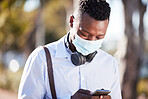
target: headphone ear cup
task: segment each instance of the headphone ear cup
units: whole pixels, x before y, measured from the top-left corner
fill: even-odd
[[[86,56],[86,60],[87,62],[91,62],[97,53],[97,51],[94,52]]]
[[[71,60],[74,65],[78,66],[84,64],[86,61],[86,57],[77,52],[75,52],[71,54]]]

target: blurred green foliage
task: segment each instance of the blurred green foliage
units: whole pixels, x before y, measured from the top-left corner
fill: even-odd
[[[142,94],[146,95],[147,98],[148,96],[148,78],[143,78],[139,80],[137,87],[137,91],[138,95]]]
[[[25,46],[26,48],[25,44],[27,45],[28,34],[29,36],[30,34],[30,32],[33,31],[33,30],[36,25],[36,19],[38,16],[38,14],[39,8],[30,12],[25,12],[24,9],[25,0],[3,0],[1,1],[0,2],[0,44],[0,51],[4,52],[7,50],[20,50],[24,49]],[[48,43],[52,41],[56,40],[63,36],[66,32],[65,28],[66,24],[65,19],[66,21],[66,7],[68,4],[67,0],[49,0],[44,7],[42,7],[41,17],[43,21],[43,25],[45,26],[46,40],[45,42]],[[48,36],[48,40],[47,38]]]
[[[20,71],[15,72],[15,73],[11,71],[8,69],[9,70],[4,70],[4,67],[3,69],[1,65],[0,67],[0,79],[1,77],[0,82],[0,88],[1,88],[13,91],[13,92],[17,93],[20,81],[23,69],[18,70]]]
[[[67,5],[69,4],[65,1],[69,1],[67,0],[50,0],[48,5],[47,3],[43,10],[42,15],[43,22],[45,26],[46,30],[46,34],[45,38],[46,42],[47,43],[57,40],[65,34],[66,34],[66,29],[65,31],[66,23],[66,5]]]
[[[24,9],[24,5],[26,1],[27,0],[0,0],[0,54],[2,54],[2,58],[4,55],[6,51],[11,50],[19,51],[23,53],[27,46],[25,45],[28,45],[28,38],[31,34],[31,33],[36,27],[37,22],[36,22],[39,15],[38,14],[40,10],[41,7],[38,8],[29,12],[25,12]],[[65,28],[66,24],[65,19],[66,21],[66,8],[69,3],[69,0],[48,0],[48,2],[45,2],[44,6],[42,6],[41,15],[41,17],[42,23],[45,28],[45,40],[46,45],[48,43],[56,40],[63,36],[66,32]],[[15,73],[11,71],[7,68],[4,65],[3,61],[0,60],[0,88],[3,88],[17,92],[21,76],[23,69],[22,71],[23,68],[16,72]]]
[[[27,13],[23,11],[23,6],[25,2],[25,0],[2,0],[0,4],[0,12],[1,10],[0,17],[0,48],[2,52],[6,52],[5,51],[14,49],[15,50],[21,50],[23,47],[24,46],[27,33],[31,27],[29,26],[32,26],[33,22],[31,21],[34,17],[35,11],[32,13],[27,14]],[[19,6],[18,4],[19,2]]]

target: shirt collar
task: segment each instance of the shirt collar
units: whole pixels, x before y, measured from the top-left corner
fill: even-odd
[[[61,38],[61,39],[57,41],[56,52],[55,57],[58,58],[64,58],[69,57],[69,54],[65,45],[65,41],[64,41],[67,36],[66,34],[65,36]]]

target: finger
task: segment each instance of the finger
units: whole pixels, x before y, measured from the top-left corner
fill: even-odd
[[[92,96],[88,95],[82,93],[78,93],[76,98],[74,99],[91,99],[91,97]]]
[[[91,96],[89,95],[83,94],[83,97],[80,99],[91,99]]]
[[[111,99],[111,96],[110,95],[106,95],[105,97],[104,95],[104,99]]]
[[[81,93],[78,92],[76,93],[72,96],[71,95],[71,99],[91,99],[91,97],[92,96]]]
[[[92,98],[90,99],[100,99],[99,96],[92,96]]]
[[[78,92],[83,94],[90,95],[90,91],[89,90],[79,89]]]
[[[100,99],[111,99],[111,96],[109,95],[102,95],[101,94]]]
[[[104,96],[102,95],[101,94],[100,99],[104,99]]]

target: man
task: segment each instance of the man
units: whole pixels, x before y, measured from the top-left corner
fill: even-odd
[[[50,52],[52,61],[55,87],[56,93],[58,99],[121,99],[120,83],[119,78],[118,68],[116,62],[114,58],[103,51],[99,49],[106,34],[107,27],[109,22],[110,10],[109,4],[105,1],[99,0],[81,0],[78,9],[75,11],[74,16],[70,16],[70,23],[71,29],[69,33],[58,41],[51,43],[46,46]],[[18,98],[21,99],[44,99],[42,98],[51,99],[52,97],[49,82],[47,68],[46,58],[45,53],[43,47],[39,47],[33,51],[29,57],[26,63],[20,84]],[[98,89],[110,90],[110,93],[107,95],[96,96],[92,96],[92,92]]]

